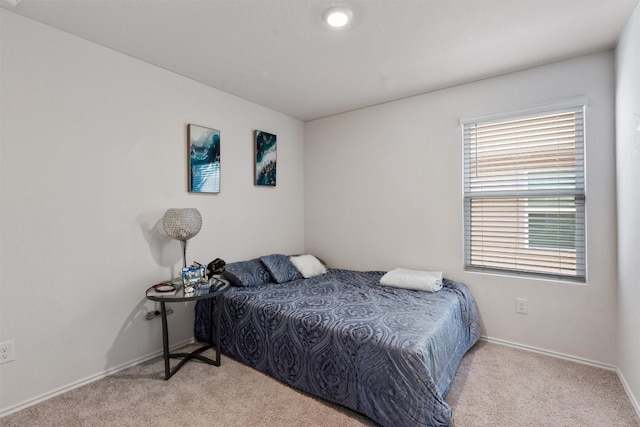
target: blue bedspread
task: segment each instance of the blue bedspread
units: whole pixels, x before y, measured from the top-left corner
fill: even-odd
[[[465,284],[445,280],[442,291],[432,293],[379,286],[379,281],[384,272],[359,272],[347,270],[329,269],[326,275],[280,284],[270,284],[253,287],[233,287],[223,295],[221,351],[235,359],[299,389],[362,413],[383,426],[448,426],[451,420],[451,409],[444,400],[464,354],[478,340],[480,328],[474,300]],[[196,304],[195,336],[197,340],[208,341],[207,320],[209,299]]]

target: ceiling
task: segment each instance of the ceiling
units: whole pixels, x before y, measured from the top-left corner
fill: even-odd
[[[612,48],[638,0],[251,0],[74,0],[0,0],[0,5],[9,10],[293,117],[306,121],[606,49]],[[324,10],[334,5],[345,5],[353,11],[353,21],[346,29],[331,29],[320,20]]]

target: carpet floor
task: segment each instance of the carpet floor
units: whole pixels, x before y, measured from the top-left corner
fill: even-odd
[[[221,367],[216,367],[193,361],[189,362],[168,381],[163,381],[163,363],[160,358],[141,364],[42,402],[0,419],[1,426],[218,426],[318,426],[377,426],[371,420],[359,414],[293,389],[223,355]],[[640,421],[615,372],[487,342],[481,341],[465,356],[446,400],[453,409],[455,427],[580,426],[640,427]]]

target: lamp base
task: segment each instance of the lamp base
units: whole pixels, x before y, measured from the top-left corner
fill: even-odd
[[[186,257],[186,253],[187,241],[185,240],[180,240],[183,254],[183,268],[186,268],[187,266]]]

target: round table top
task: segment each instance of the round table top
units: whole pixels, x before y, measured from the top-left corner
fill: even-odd
[[[178,288],[176,292],[169,292],[165,293],[157,292],[153,292],[158,285],[154,285],[146,290],[146,298],[154,301],[165,302],[177,302],[192,301],[210,298],[217,296],[225,292],[230,287],[230,283],[227,280],[214,278],[211,286],[205,289],[195,289],[193,292],[185,293],[183,284],[175,285]],[[171,283],[166,283],[166,285],[171,285]]]

